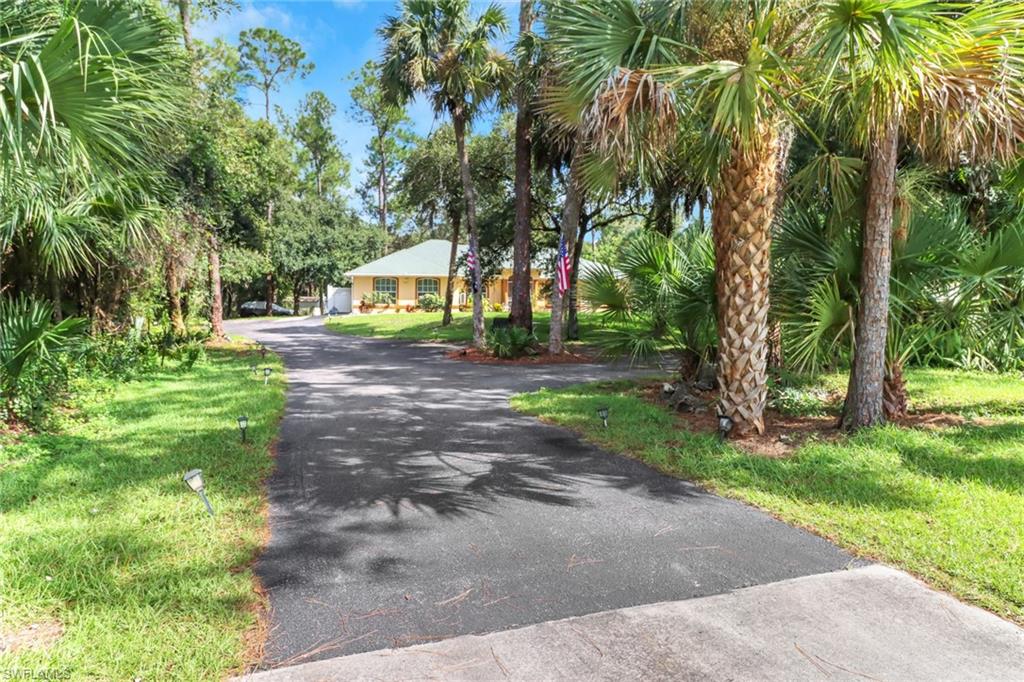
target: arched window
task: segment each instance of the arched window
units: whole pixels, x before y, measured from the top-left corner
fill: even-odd
[[[373,290],[376,296],[382,298],[386,297],[389,303],[395,303],[397,299],[398,288],[397,279],[395,278],[380,277],[373,280]]]
[[[431,294],[438,295],[440,290],[439,278],[420,278],[416,280],[416,295],[417,299],[425,294]]]

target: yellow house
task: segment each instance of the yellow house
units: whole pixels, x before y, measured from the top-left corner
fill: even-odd
[[[367,296],[387,297],[391,303],[401,306],[418,305],[419,297],[430,292],[443,298],[446,290],[451,244],[448,240],[432,239],[388,255],[344,273],[352,280],[352,301],[356,307]],[[484,292],[486,299],[507,309],[510,301],[511,262],[508,262],[497,277],[485,283]],[[542,274],[536,263],[531,272],[532,282],[532,294],[535,304],[540,307],[547,305],[545,293],[550,282],[550,274]],[[465,304],[469,299],[469,283],[460,274],[454,281],[454,305]],[[460,244],[456,257],[461,258],[469,247]],[[590,263],[581,263],[581,269]]]

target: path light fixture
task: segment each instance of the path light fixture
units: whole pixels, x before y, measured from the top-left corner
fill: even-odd
[[[246,435],[248,424],[248,417],[244,415],[237,417],[237,420],[241,435],[241,442],[244,443],[246,442]]]
[[[206,495],[202,475],[201,469],[192,469],[185,474],[183,480],[202,500],[210,516],[214,516],[214,511]]]
[[[724,441],[732,429],[734,423],[731,417],[719,411],[718,416],[718,429],[720,440]]]
[[[598,407],[597,412],[598,416],[602,419],[603,425],[606,429],[608,427],[608,423],[609,407]]]
[[[254,377],[257,373],[258,368],[256,364],[250,364],[250,369]]]
[[[267,349],[264,345],[260,344],[259,349],[259,353],[260,351],[261,358],[265,358],[267,353]]]
[[[269,367],[265,367],[263,370],[264,378],[264,383],[265,387],[268,384],[269,378],[273,370]]]

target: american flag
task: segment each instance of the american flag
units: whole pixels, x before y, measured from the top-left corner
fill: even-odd
[[[569,290],[570,286],[571,260],[567,250],[565,240],[563,235],[560,242],[559,252],[557,266],[557,279],[559,295],[562,296]]]
[[[474,294],[477,293],[477,282],[475,274],[476,274],[477,262],[475,253],[471,246],[467,254],[467,263],[469,270],[470,281],[471,283],[471,288]]]

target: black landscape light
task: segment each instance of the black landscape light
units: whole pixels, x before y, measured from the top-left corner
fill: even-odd
[[[241,435],[241,442],[244,443],[246,442],[246,433],[248,425],[248,417],[244,415],[237,417],[237,420]]]
[[[720,439],[724,441],[733,427],[734,421],[728,416],[720,411],[718,414],[718,430]]]
[[[598,416],[602,419],[603,425],[606,429],[608,427],[608,423],[609,407],[598,407],[597,412]]]
[[[202,471],[198,469],[192,469],[185,474],[183,480],[201,499],[205,505],[210,516],[214,516],[214,511],[206,495],[202,475]]]
[[[264,384],[267,385],[269,380],[269,378],[273,370],[269,367],[265,367],[263,370],[264,378]]]
[[[257,373],[258,368],[256,364],[250,364],[250,369],[254,377]]]

